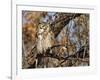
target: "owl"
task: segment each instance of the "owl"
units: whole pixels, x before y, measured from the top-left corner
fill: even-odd
[[[44,52],[46,52],[47,49],[51,47],[52,47],[53,43],[54,35],[50,28],[50,24],[46,23],[42,23],[38,25],[37,36],[37,52],[41,54]]]

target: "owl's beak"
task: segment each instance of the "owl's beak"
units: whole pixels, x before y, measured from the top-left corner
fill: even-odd
[[[42,29],[40,29],[38,33],[40,34],[43,33],[44,30]]]

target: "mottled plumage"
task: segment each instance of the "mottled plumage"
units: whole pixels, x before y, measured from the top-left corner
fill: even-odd
[[[37,38],[37,49],[38,53],[41,53],[46,52],[47,49],[51,47],[52,47],[52,42],[53,38],[52,31],[50,29],[50,25],[46,23],[41,23],[41,25],[40,23],[38,27]]]

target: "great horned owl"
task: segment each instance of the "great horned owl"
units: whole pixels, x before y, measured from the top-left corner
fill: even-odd
[[[50,25],[47,23],[42,23],[38,25],[37,36],[37,52],[40,53],[46,52],[47,49],[51,47],[52,47],[54,36],[52,30],[51,32]]]

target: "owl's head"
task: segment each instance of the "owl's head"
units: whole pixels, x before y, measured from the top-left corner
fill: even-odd
[[[50,31],[50,25],[47,23],[40,23],[38,26],[38,32],[41,33],[45,31],[48,32]]]

